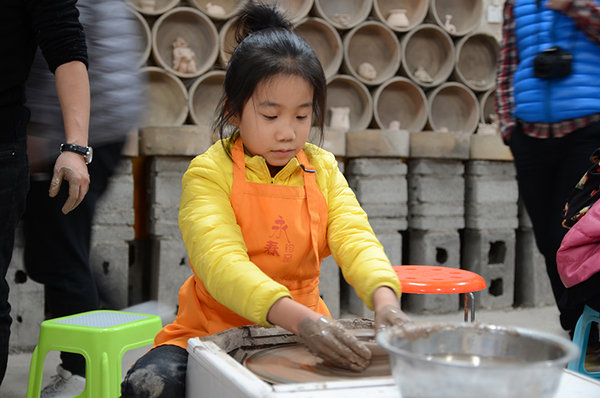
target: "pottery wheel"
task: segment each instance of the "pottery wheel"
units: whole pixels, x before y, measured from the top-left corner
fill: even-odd
[[[275,346],[257,351],[247,357],[244,362],[245,366],[262,379],[270,383],[318,382],[346,379],[369,378],[386,377],[391,376],[391,371],[388,354],[375,343],[366,343],[372,354],[371,364],[362,372],[355,372],[331,366],[307,350],[303,344],[287,344]]]

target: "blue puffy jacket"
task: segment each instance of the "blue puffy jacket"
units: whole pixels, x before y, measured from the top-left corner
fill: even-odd
[[[558,11],[551,10],[541,5],[537,7],[537,0],[516,0],[514,8],[515,28],[519,57],[519,65],[514,75],[515,116],[519,119],[528,122],[537,122],[552,123],[584,116],[600,112],[600,47],[588,39],[586,35],[576,27],[572,20]],[[573,54],[572,73],[565,78],[543,79],[535,78],[533,64],[535,56],[540,52],[552,46],[559,46]]]

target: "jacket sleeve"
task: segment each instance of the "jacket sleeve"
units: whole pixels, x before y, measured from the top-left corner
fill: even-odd
[[[600,6],[596,0],[573,0],[564,12],[568,17],[572,19],[578,28],[584,32],[589,39],[598,45],[600,45]]]
[[[27,2],[31,10],[32,22],[37,41],[48,64],[50,71],[54,73],[58,66],[75,60],[83,62],[87,67],[87,50],[83,28],[78,18],[80,13],[76,7],[76,0],[31,0]]]
[[[217,159],[212,159],[210,154],[216,152],[209,149],[209,153],[198,156],[191,163],[182,180],[182,194],[179,213],[179,224],[193,271],[201,280],[210,294],[220,303],[246,319],[263,326],[268,326],[267,314],[274,302],[283,297],[291,297],[289,290],[284,286],[272,280],[250,261],[242,234],[229,199],[231,191],[232,169],[231,161],[224,155]],[[228,174],[222,170],[228,170]]]
[[[401,288],[397,276],[393,270],[381,244],[376,237],[370,225],[366,214],[359,204],[354,193],[350,188],[344,176],[338,168],[337,163],[333,155],[329,154],[326,160],[329,173],[327,197],[329,212],[327,240],[334,259],[341,268],[345,280],[354,287],[359,297],[369,309],[373,310],[373,293],[378,287],[387,286],[393,289],[399,298],[401,294]]]
[[[556,255],[557,267],[561,280],[566,287],[571,287],[586,280],[593,275],[600,271],[600,206],[597,201],[591,208],[566,234]]]

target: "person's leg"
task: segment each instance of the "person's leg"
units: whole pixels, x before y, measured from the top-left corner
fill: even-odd
[[[582,310],[580,305],[572,304],[565,300],[565,288],[558,275],[556,263],[556,253],[567,230],[561,226],[563,208],[568,196],[586,170],[592,165],[589,158],[595,148],[600,147],[600,130],[598,123],[562,138],[538,139],[527,136],[518,128],[512,136],[509,143],[514,157],[520,196],[531,219],[538,248],[544,257],[554,296],[560,312],[561,325],[566,330],[572,331]]]
[[[121,385],[121,398],[174,398],[185,397],[186,376],[188,355],[187,351],[180,347],[172,345],[164,345],[152,349],[134,363],[127,373]]]
[[[27,199],[27,208],[24,218],[25,244],[25,263],[26,271],[32,279],[45,285],[46,314],[49,319],[99,309],[99,298],[89,261],[91,232],[95,209],[98,201],[107,188],[108,181],[120,159],[122,144],[113,144],[96,148],[93,162],[89,165],[90,181],[90,188],[85,198],[78,207],[66,215],[61,212],[61,208],[68,195],[68,184],[63,184],[57,198],[49,198],[48,193],[49,180],[37,181],[32,179],[30,192]],[[85,361],[81,355],[70,353],[61,353],[62,367],[75,375],[85,376]]]
[[[9,287],[6,277],[8,267],[11,261],[14,243],[15,230],[19,219],[23,211],[28,188],[29,174],[25,142],[15,144],[0,144],[0,269],[0,385],[5,375],[7,365],[11,322],[9,298]]]

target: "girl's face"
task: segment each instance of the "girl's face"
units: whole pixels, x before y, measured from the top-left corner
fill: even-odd
[[[273,176],[294,157],[303,147],[308,138],[311,129],[313,108],[313,87],[301,77],[293,75],[276,75],[270,80],[261,82],[257,85],[253,94],[243,107],[241,118],[233,121],[239,129],[246,152],[251,156],[258,155],[265,159],[270,171]]]

